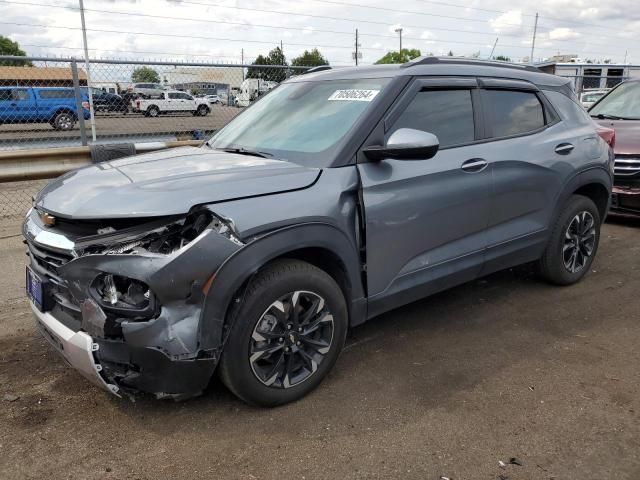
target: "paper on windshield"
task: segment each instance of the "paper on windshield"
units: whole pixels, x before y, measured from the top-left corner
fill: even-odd
[[[337,90],[331,94],[328,100],[333,101],[359,101],[368,102],[372,101],[374,97],[378,94],[380,90],[356,89],[347,89],[343,90]]]

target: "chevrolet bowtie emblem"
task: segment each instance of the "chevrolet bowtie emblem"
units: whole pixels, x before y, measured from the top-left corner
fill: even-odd
[[[55,221],[56,221],[55,217],[47,213],[41,213],[40,215],[40,219],[44,226],[49,227],[55,225]]]

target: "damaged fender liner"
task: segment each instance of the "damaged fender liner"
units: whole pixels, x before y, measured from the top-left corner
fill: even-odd
[[[98,357],[104,368],[103,372],[108,378],[117,380],[118,385],[127,393],[134,393],[140,391],[153,394],[158,398],[168,397],[179,399],[189,398],[201,394],[208,384],[211,378],[218,360],[218,355],[213,351],[209,357],[180,359],[171,358],[163,352],[158,349],[150,347],[136,347],[117,341],[94,339],[99,346]]]

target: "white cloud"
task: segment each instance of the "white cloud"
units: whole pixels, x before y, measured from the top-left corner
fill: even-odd
[[[562,27],[560,28],[556,28],[550,31],[548,35],[550,40],[566,40],[580,37],[582,35],[570,28]]]
[[[420,36],[421,39],[425,40],[429,40],[435,38],[435,35],[431,32],[426,30],[422,32],[422,33]]]
[[[511,10],[506,12],[494,19],[489,20],[489,23],[495,32],[502,33],[513,33],[522,29],[523,22],[522,11],[518,10]]]

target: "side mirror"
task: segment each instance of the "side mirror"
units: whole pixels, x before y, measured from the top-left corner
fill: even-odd
[[[378,146],[374,146],[366,147],[363,151],[366,157],[372,160],[378,161],[389,158],[401,160],[423,160],[432,158],[437,152],[439,147],[439,141],[437,137],[430,133],[419,130],[407,128],[402,128],[395,131],[389,138],[386,145],[382,147]]]

